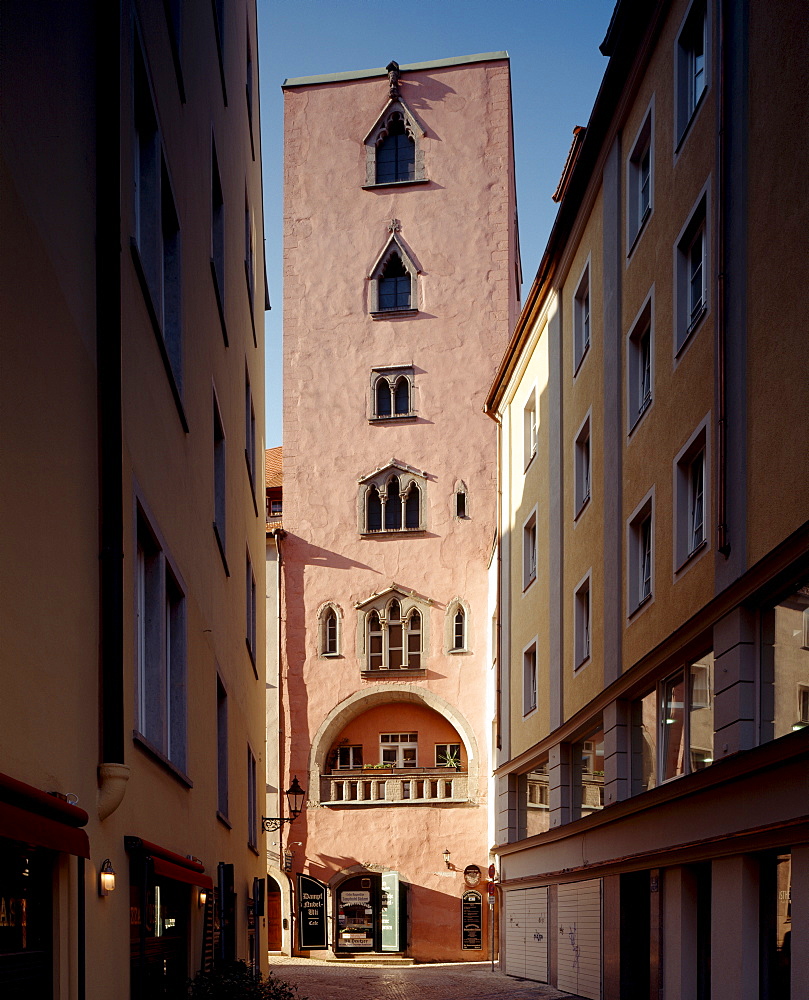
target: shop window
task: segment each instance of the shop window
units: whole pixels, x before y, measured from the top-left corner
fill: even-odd
[[[550,827],[549,798],[549,779],[547,769],[547,762],[538,765],[531,771],[518,776],[517,785],[517,813],[518,839],[522,839],[546,832]]]
[[[661,686],[660,745],[660,780],[664,781],[705,768],[713,762],[714,715],[713,710],[713,653],[706,653],[703,657],[667,678]]]
[[[792,947],[791,851],[788,849],[763,855],[760,860],[759,971],[760,996],[770,998],[791,997],[792,981],[791,956]]]
[[[574,819],[584,817],[603,808],[604,804],[604,733],[600,728],[593,731],[585,738],[574,744],[572,749],[573,775],[572,800],[572,814]]]
[[[657,786],[658,713],[657,708],[657,691],[653,690],[631,703],[631,795],[637,795]]]
[[[764,609],[761,614],[761,721],[760,740],[765,742],[809,726],[809,619],[809,579],[805,579],[774,605]]]

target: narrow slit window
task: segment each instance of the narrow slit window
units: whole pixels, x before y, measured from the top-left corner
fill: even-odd
[[[408,491],[405,504],[405,527],[412,530],[420,528],[420,495],[419,490],[415,483],[412,483]]]

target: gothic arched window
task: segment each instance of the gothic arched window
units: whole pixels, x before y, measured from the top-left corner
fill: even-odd
[[[406,269],[399,254],[393,253],[384,266],[378,280],[378,311],[386,311],[411,308],[411,276]]]
[[[410,384],[406,376],[402,375],[395,383],[394,394],[394,400],[395,404],[394,408],[396,415],[404,415],[410,413]]]
[[[405,528],[410,530],[417,529],[421,526],[420,515],[420,492],[418,486],[412,482],[407,494],[405,504]]]
[[[375,181],[379,184],[415,180],[415,141],[407,132],[403,115],[395,111],[386,122],[387,133],[376,145],[376,172]]]
[[[385,506],[385,530],[401,530],[402,524],[402,510],[399,478],[394,476],[387,482]]]
[[[376,486],[371,486],[367,495],[367,531],[382,531],[382,506],[380,496]]]

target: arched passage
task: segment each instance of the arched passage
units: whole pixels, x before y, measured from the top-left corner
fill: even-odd
[[[333,708],[323,721],[313,739],[309,767],[309,797],[311,805],[320,805],[321,776],[326,768],[329,751],[340,734],[351,721],[376,706],[400,703],[412,703],[427,707],[441,714],[455,729],[463,742],[467,760],[469,801],[477,801],[480,762],[475,735],[467,720],[454,706],[434,693],[412,684],[397,685],[391,684],[379,684],[371,691],[361,691],[355,693]]]

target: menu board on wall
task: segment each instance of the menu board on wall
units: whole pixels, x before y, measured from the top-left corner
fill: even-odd
[[[462,928],[463,950],[482,950],[482,895],[476,891],[468,891],[463,894],[462,901]]]
[[[328,946],[326,897],[327,886],[315,878],[298,873],[297,880],[298,924],[298,949],[303,950],[325,950]]]

